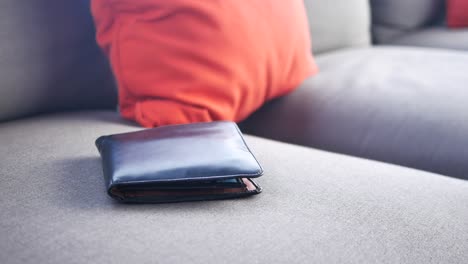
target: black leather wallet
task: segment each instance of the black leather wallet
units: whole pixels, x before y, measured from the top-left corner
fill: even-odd
[[[262,188],[251,179],[263,175],[263,169],[253,155],[246,144],[239,129],[234,122],[220,122],[198,123],[183,125],[176,125],[166,126],[134,132],[99,137],[96,141],[96,145],[101,155],[104,175],[109,196],[123,202],[150,203],[222,199],[242,197],[260,193]]]

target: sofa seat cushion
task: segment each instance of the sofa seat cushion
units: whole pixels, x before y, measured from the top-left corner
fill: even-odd
[[[105,191],[100,161],[93,141],[100,135],[141,129],[130,124],[122,123],[117,114],[108,112],[84,112],[40,117],[0,124],[0,173],[2,177],[0,199],[0,263],[250,263],[319,262],[345,263],[382,262],[460,263],[468,258],[468,226],[466,219],[468,212],[468,182],[420,171],[272,141],[246,135],[247,142],[265,169],[265,176],[257,180],[265,188],[262,194],[252,198],[232,200],[152,205],[137,205],[119,204],[108,197]]]
[[[307,81],[295,92],[271,103],[252,116],[244,125],[244,129],[256,135],[337,152],[393,163],[462,178],[468,179],[468,149],[465,144],[468,140],[468,53],[436,49],[378,47],[366,49],[351,49],[323,55],[317,58],[321,73]]]
[[[433,27],[425,29],[408,33],[400,36],[387,43],[393,45],[418,46],[425,47],[441,48],[468,51],[468,29],[450,29],[443,27]]]

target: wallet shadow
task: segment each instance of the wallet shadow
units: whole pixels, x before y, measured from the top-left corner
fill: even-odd
[[[63,159],[55,162],[54,167],[60,170],[60,179],[57,179],[57,191],[52,202],[61,207],[76,208],[88,210],[122,210],[126,211],[139,210],[154,210],[155,212],[186,211],[199,211],[216,209],[221,211],[228,210],[225,203],[235,203],[255,199],[255,197],[247,197],[239,199],[218,200],[153,204],[123,203],[116,201],[108,196],[103,175],[100,156],[95,156]]]

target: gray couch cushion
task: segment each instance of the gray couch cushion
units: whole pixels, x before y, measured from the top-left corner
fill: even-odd
[[[349,0],[345,1],[337,0],[305,0],[305,4],[309,21],[312,38],[312,42],[313,52],[318,54],[323,52],[347,47],[366,46],[370,45],[370,12],[368,0]]]
[[[247,121],[244,126],[249,132],[257,135],[352,155],[374,159],[435,172],[447,175],[468,179],[468,149],[465,144],[468,140],[468,73],[468,53],[436,49],[377,47],[376,48],[347,50],[319,56],[317,61],[321,71],[317,76],[306,82],[295,92],[266,106]]]
[[[0,213],[0,258],[1,264],[18,263],[283,263],[287,262],[304,263],[461,263],[468,258],[468,182],[414,170],[271,141],[250,136],[245,138],[265,170],[265,175],[257,181],[265,188],[261,195],[248,199],[157,205],[128,205],[115,203],[105,192],[100,163],[94,141],[99,135],[140,129],[121,122],[115,113],[88,112],[82,113],[57,115],[17,121],[0,125],[0,170],[1,174]]]
[[[445,1],[441,0],[371,0],[372,18],[374,39],[375,39],[377,43],[386,43],[390,40],[399,35],[409,31],[413,31],[428,25],[435,21],[443,12]]]
[[[40,112],[88,108],[110,108],[115,106],[116,96],[111,73],[106,61],[95,43],[92,21],[89,10],[89,1],[59,0],[47,0],[43,1],[29,0],[3,0],[0,5],[0,121],[11,119]]]
[[[468,29],[453,29],[453,30],[442,27],[434,27],[408,33],[395,38],[388,43],[394,45],[418,46],[425,47],[443,48],[461,50],[468,51]]]

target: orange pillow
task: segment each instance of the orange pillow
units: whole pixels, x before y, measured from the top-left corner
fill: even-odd
[[[119,105],[121,113],[125,118],[134,120],[146,127],[153,127],[162,125],[221,120],[241,121],[268,100],[285,94],[296,88],[305,78],[316,73],[317,68],[311,54],[310,38],[303,0],[196,0],[92,0],[92,10],[97,30],[97,41],[109,58],[119,86]]]

